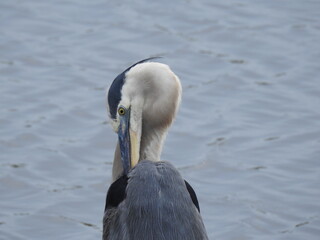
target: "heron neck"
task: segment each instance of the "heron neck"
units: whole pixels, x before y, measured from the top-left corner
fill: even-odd
[[[140,145],[140,160],[160,161],[160,157],[162,150],[164,140],[166,136],[166,130],[162,129],[153,128],[148,126],[143,126]]]
[[[161,161],[160,160],[160,156],[162,151],[163,143],[165,139],[167,131],[166,129],[155,129],[151,127],[147,126],[144,126],[142,130],[141,138],[140,143],[140,155],[139,160]],[[120,150],[119,143],[117,143],[117,144],[114,157],[113,166],[112,176],[113,180],[114,181],[120,177],[118,176],[121,176],[123,170],[122,166]]]

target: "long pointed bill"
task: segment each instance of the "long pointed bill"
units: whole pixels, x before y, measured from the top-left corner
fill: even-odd
[[[125,175],[127,174],[131,166],[130,161],[131,158],[130,153],[130,142],[129,125],[129,121],[130,117],[128,113],[128,116],[125,116],[120,119],[120,123],[118,131],[118,136],[120,148],[121,160],[123,168],[123,171]]]
[[[136,132],[131,129],[130,126],[130,109],[129,109],[126,115],[121,117],[120,119],[120,123],[118,131],[118,135],[120,148],[121,158],[123,168],[123,172],[125,175],[128,174],[129,170],[137,164],[139,160],[139,140]]]
[[[140,140],[137,133],[131,129],[130,130],[130,142],[131,148],[130,146],[131,154],[131,168],[132,168],[137,164],[139,160],[140,148]]]

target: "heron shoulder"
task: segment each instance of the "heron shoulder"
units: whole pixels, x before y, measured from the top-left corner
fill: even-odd
[[[128,179],[121,180],[117,183],[117,181],[113,184],[126,183],[125,197],[122,202],[118,204],[116,222],[109,223],[116,229],[124,228],[125,233],[133,239],[183,239],[207,239],[203,223],[200,214],[188,188],[186,183],[181,176],[177,169],[170,162],[153,162],[144,160],[138,163],[128,174]],[[107,218],[116,209],[112,207],[111,209],[107,208],[105,215]],[[109,193],[120,194],[116,191],[109,191]],[[125,223],[120,221],[121,219],[125,219]],[[152,228],[152,232],[145,231]]]

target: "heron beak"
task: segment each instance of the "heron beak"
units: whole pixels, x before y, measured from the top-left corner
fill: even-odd
[[[121,117],[120,119],[120,123],[118,131],[118,135],[120,148],[121,158],[123,169],[124,175],[128,174],[129,170],[135,166],[138,163],[139,159],[139,144],[138,135],[135,131],[130,128],[130,109],[128,109],[128,111],[126,115]]]
[[[131,156],[131,168],[132,168],[137,164],[139,160],[140,146],[140,141],[139,141],[137,132],[133,131],[134,130],[130,129],[130,142],[131,148],[130,146]]]
[[[130,152],[130,133],[129,135],[130,114],[128,114],[120,118],[120,124],[118,130],[118,136],[120,148],[121,160],[123,168],[123,171],[125,175],[128,173],[130,168],[131,168],[130,163],[131,159]]]

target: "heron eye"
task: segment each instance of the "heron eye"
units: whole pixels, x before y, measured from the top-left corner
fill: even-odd
[[[122,115],[120,116],[125,115],[125,111],[126,113],[125,108],[121,107],[119,107],[118,111],[119,115]]]

